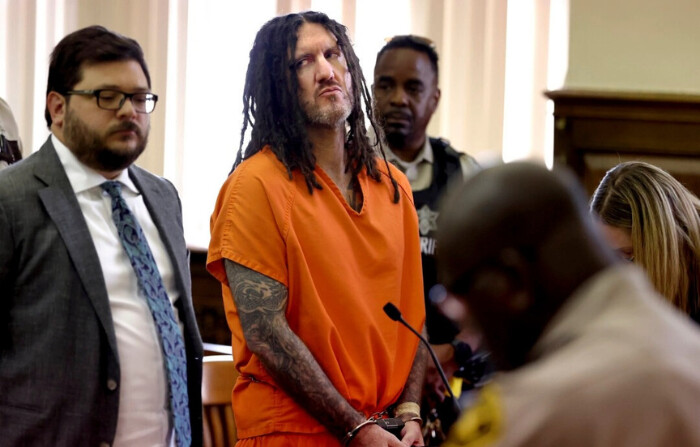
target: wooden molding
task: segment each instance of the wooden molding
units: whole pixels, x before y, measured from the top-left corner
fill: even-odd
[[[647,161],[667,170],[696,194],[700,196],[700,95],[691,95],[662,93],[577,90],[565,89],[545,92],[546,96],[554,101],[554,164],[568,166],[580,177],[589,194],[593,192],[606,171],[619,162],[631,160]]]

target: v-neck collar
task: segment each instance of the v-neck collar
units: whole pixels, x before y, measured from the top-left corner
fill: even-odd
[[[330,188],[333,193],[336,197],[343,205],[348,213],[357,216],[362,215],[367,205],[367,198],[364,192],[367,190],[366,186],[367,176],[363,174],[365,168],[359,173],[357,178],[360,189],[360,193],[362,197],[362,205],[359,211],[355,210],[348,202],[345,197],[345,196],[338,186],[323,169],[318,163],[315,167],[316,174],[322,179],[326,187]]]

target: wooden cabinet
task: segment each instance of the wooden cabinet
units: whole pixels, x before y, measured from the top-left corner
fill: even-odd
[[[574,90],[563,89],[544,93],[554,102],[554,158],[555,166],[562,164],[572,168],[582,181],[589,195],[593,192],[607,170],[621,161],[637,160],[649,162],[665,169],[700,197],[700,95],[684,95]]]

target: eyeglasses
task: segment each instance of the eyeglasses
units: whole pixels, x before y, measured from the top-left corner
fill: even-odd
[[[421,45],[426,46],[434,50],[437,48],[435,42],[428,38],[416,35],[398,35],[391,37],[384,38],[387,43],[396,42],[410,42]]]
[[[136,92],[138,93],[127,93],[111,89],[98,89],[96,90],[79,90],[67,91],[64,95],[73,95],[94,96],[97,100],[98,107],[105,110],[119,110],[124,104],[127,99],[130,99],[136,112],[148,114],[152,113],[158,100],[158,96],[152,93]]]

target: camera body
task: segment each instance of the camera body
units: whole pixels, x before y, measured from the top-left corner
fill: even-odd
[[[488,352],[484,351],[479,351],[473,352],[467,343],[456,340],[452,342],[455,351],[455,360],[459,367],[454,376],[463,379],[461,391],[470,390],[480,386],[484,381],[488,380],[493,372],[493,366]]]
[[[386,430],[393,434],[398,438],[400,438],[401,432],[405,424],[400,418],[385,418],[381,419],[377,419],[376,422],[377,425],[385,430]]]

